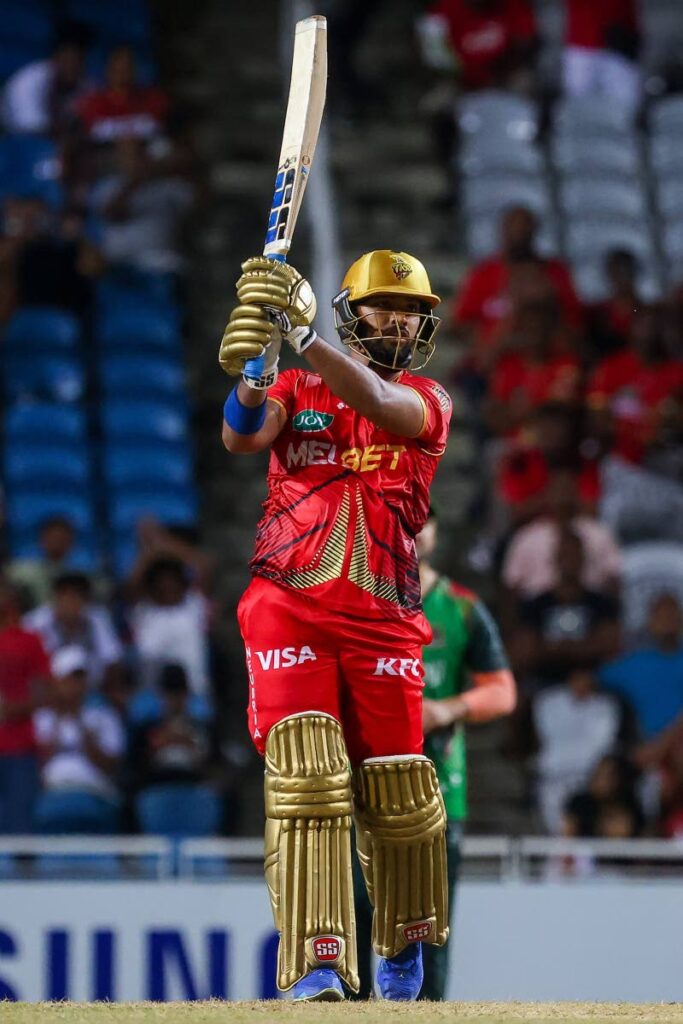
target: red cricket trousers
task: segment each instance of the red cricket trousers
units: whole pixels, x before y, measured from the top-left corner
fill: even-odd
[[[431,640],[431,629],[421,613],[408,620],[353,619],[330,610],[310,598],[256,576],[239,602],[238,618],[245,645],[249,682],[248,716],[250,733],[258,750],[263,755],[268,731],[284,717],[309,710],[328,713],[341,722],[352,766],[367,758],[423,752],[422,709],[423,672],[422,647]]]

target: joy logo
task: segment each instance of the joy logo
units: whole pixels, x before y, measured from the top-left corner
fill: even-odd
[[[304,645],[299,649],[292,647],[287,647],[283,649],[274,649],[266,651],[256,651],[255,653],[264,671],[286,668],[301,664],[307,661],[317,661],[316,655],[309,646]]]
[[[339,959],[342,953],[342,941],[339,937],[332,935],[315,936],[311,941],[311,946],[314,956],[318,962],[327,963],[335,961]]]
[[[411,675],[417,678],[420,676],[420,663],[419,659],[404,658],[378,658],[375,670],[373,675],[378,676],[382,675],[399,676],[404,676]]]
[[[315,432],[325,430],[334,421],[334,415],[310,409],[306,409],[298,412],[294,417],[292,421],[292,429],[304,432]]]

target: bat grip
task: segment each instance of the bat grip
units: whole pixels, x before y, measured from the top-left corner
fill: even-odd
[[[263,368],[266,358],[262,355],[245,361],[243,371],[247,376],[254,377],[260,377],[263,372]],[[271,254],[266,258],[279,262],[286,262],[286,254]]]

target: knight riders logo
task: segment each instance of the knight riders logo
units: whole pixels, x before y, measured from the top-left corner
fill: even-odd
[[[411,273],[413,268],[399,255],[395,255],[391,267],[394,274],[399,281],[403,280]]]

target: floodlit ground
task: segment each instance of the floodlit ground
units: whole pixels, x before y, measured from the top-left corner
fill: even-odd
[[[677,1004],[517,1003],[457,1003],[379,1004],[375,1003],[315,1004],[302,1005],[285,1002],[246,1002],[224,1003],[214,1001],[202,1003],[131,1004],[19,1003],[3,1003],[0,1009],[0,1021],[4,1024],[241,1024],[273,1021],[277,1024],[337,1024],[350,1021],[360,1024],[381,1024],[401,1018],[419,1024],[448,1021],[458,1024],[505,1024],[509,1022],[530,1021],[534,1024],[575,1024],[588,1021],[592,1024],[683,1024],[683,1004]]]

